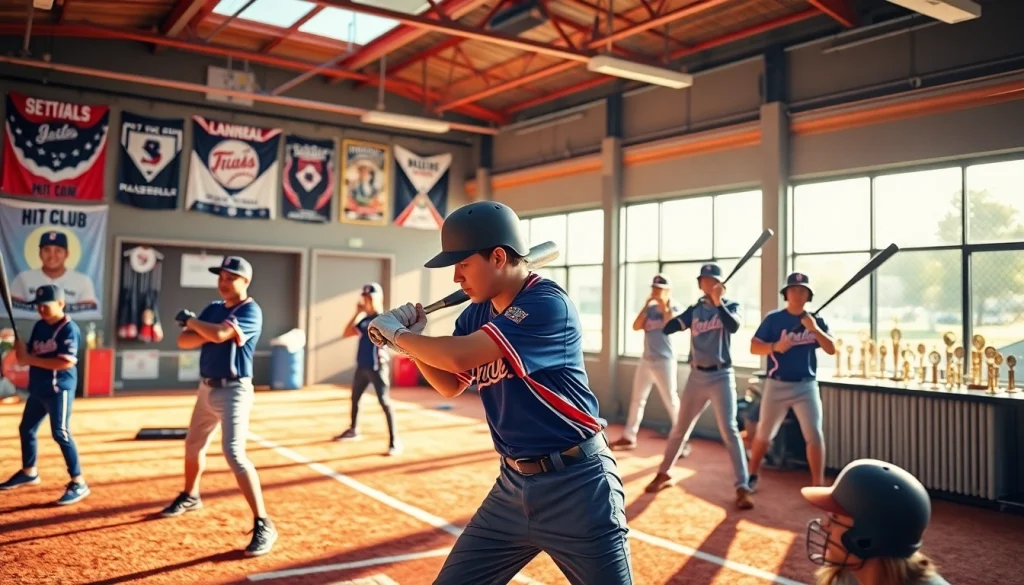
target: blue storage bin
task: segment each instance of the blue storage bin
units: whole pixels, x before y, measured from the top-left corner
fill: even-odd
[[[294,390],[302,387],[304,379],[304,355],[305,341],[304,334],[301,330],[295,329],[271,341],[271,390]]]

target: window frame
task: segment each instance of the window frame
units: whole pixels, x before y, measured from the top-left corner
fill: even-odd
[[[570,225],[569,216],[580,213],[599,211],[604,212],[603,207],[590,207],[581,209],[575,209],[568,211],[540,213],[533,215],[520,215],[521,222],[526,222],[532,232],[532,220],[541,219],[561,216],[565,218],[565,232],[566,250],[562,251],[562,255],[565,259],[565,264],[545,267],[541,269],[561,269],[565,271],[565,288],[567,295],[571,289],[571,273],[573,268],[584,267],[604,267],[604,248],[607,244],[602,227],[602,258],[600,262],[594,263],[570,263],[568,251],[572,244],[569,240]],[[596,349],[583,349],[584,356],[594,357],[599,356],[603,348],[604,324],[603,301],[602,297],[601,334],[601,346]],[[603,278],[602,285],[603,290]]]
[[[787,191],[787,244],[785,262],[785,273],[791,272],[796,256],[807,256],[849,253],[869,253],[872,258],[885,248],[877,248],[875,219],[876,203],[875,179],[879,177],[958,167],[960,172],[961,200],[960,204],[961,224],[960,242],[956,244],[900,247],[900,252],[944,251],[959,250],[961,254],[961,309],[962,325],[959,342],[966,350],[974,333],[974,323],[971,270],[972,256],[978,253],[1008,251],[1024,251],[1024,241],[1012,241],[993,243],[969,243],[969,233],[967,169],[972,166],[1003,162],[1024,161],[1023,153],[1016,152],[995,155],[959,157],[931,163],[856,172],[847,172],[794,179],[790,180]],[[798,253],[794,251],[795,213],[795,189],[802,186],[857,178],[868,178],[870,187],[869,202],[869,249],[853,249],[838,251]],[[870,334],[872,339],[878,339],[878,280],[876,271],[869,275],[869,296]],[[965,377],[970,371],[970,364],[968,359],[964,365]]]
[[[737,261],[743,256],[716,256],[716,235],[715,220],[718,206],[717,197],[752,192],[760,192],[762,199],[762,215],[763,213],[763,191],[758,183],[751,185],[686,194],[672,194],[662,197],[625,202],[620,207],[620,260],[617,269],[620,276],[619,288],[617,292],[619,307],[619,339],[616,351],[619,358],[632,359],[640,359],[642,354],[627,353],[626,340],[632,320],[633,310],[626,307],[626,287],[625,276],[629,265],[656,264],[658,273],[664,273],[666,266],[684,264],[705,264],[711,262],[720,264]],[[663,260],[663,247],[664,239],[662,235],[663,220],[662,212],[664,204],[681,200],[705,198],[712,198],[711,211],[709,220],[711,225],[711,249],[712,257],[680,260]],[[651,260],[627,261],[628,253],[628,207],[658,204],[657,233],[657,257]],[[736,362],[735,367],[757,370],[762,366],[759,358],[757,365]],[[763,261],[763,252],[759,249],[754,257]],[[684,364],[688,361],[680,355],[677,359]]]

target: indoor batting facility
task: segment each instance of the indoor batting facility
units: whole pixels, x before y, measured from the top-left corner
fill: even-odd
[[[1003,0],[0,0],[0,479],[0,583],[13,585],[216,584],[324,585],[1010,585],[1022,583],[1024,538],[1024,276],[1024,2]]]

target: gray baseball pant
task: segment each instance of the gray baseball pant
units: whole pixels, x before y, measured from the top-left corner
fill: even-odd
[[[637,366],[633,384],[630,408],[623,433],[623,438],[635,442],[652,385],[656,386],[672,422],[676,420],[680,403],[677,384],[678,372],[678,365],[676,359],[653,360],[641,359]]]
[[[811,379],[795,382],[770,379],[765,380],[760,409],[760,418],[756,438],[761,441],[770,442],[775,438],[789,409],[792,408],[800,426],[806,444],[821,447],[824,443],[822,420],[822,405],[817,380]]]
[[[188,461],[200,461],[205,459],[205,454],[213,433],[218,426],[222,426],[222,449],[229,466],[236,475],[254,470],[254,466],[246,454],[246,444],[251,410],[254,402],[254,389],[251,379],[245,378],[235,381],[225,381],[221,387],[210,387],[205,380],[200,383],[197,400],[195,404],[185,442],[185,456]]]

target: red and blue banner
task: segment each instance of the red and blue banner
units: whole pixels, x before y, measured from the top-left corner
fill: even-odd
[[[78,200],[98,201],[104,198],[104,179],[110,107],[36,98],[10,91],[6,96],[5,135],[2,176],[0,191],[12,195]]]
[[[453,155],[449,153],[429,156],[422,156],[396,144],[394,150],[399,171],[396,178],[395,189],[394,223],[401,227],[431,230],[440,229],[446,214],[450,171]]]
[[[330,139],[324,140],[316,140],[290,135],[285,138],[282,214],[285,218],[299,221],[325,223],[330,222],[330,209],[336,181],[335,164],[335,141]]]

